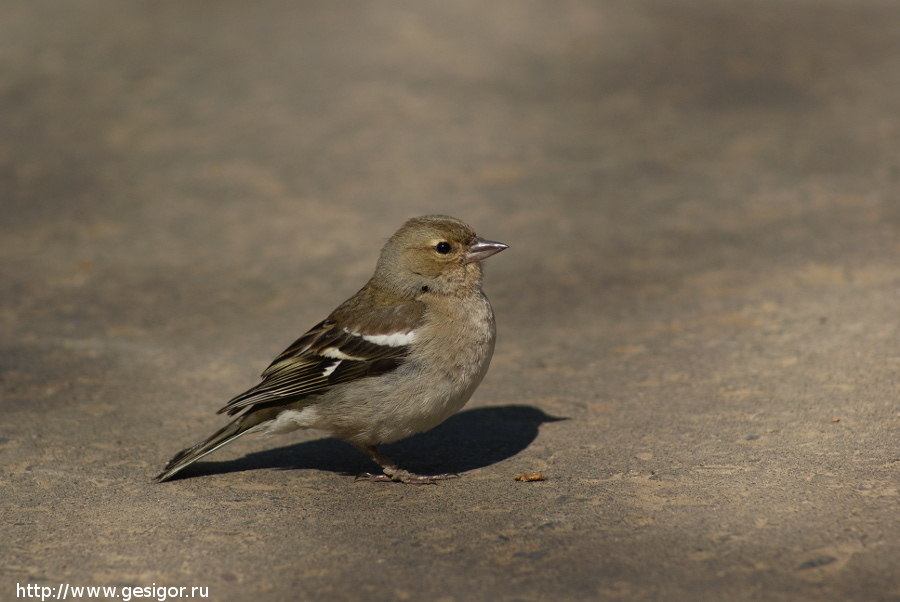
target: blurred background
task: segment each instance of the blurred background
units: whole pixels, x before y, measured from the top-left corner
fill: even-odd
[[[0,599],[17,583],[208,584],[218,599],[289,598],[374,599],[889,599],[900,594],[897,502],[897,302],[900,285],[900,5],[887,0],[747,0],[380,3],[268,0],[257,1],[0,1],[0,482],[3,486]],[[367,281],[381,245],[406,218],[427,213],[451,214],[511,248],[487,263],[486,290],[495,307],[500,336],[492,370],[470,405],[475,411],[514,405],[518,410],[489,414],[507,448],[491,449],[490,428],[466,444],[474,413],[435,439],[408,448],[414,468],[458,466],[468,471],[458,482],[431,488],[364,488],[346,475],[370,467],[338,446],[290,448],[322,437],[314,432],[221,450],[227,468],[160,487],[148,482],[174,452],[223,424],[213,411],[253,383],[272,357]],[[527,469],[546,472],[547,482],[518,484],[511,477]],[[541,425],[533,410],[569,420]],[[241,461],[274,448],[280,455]]]

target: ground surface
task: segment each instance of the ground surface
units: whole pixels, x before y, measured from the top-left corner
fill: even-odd
[[[3,2],[0,12],[0,599],[15,599],[17,585],[204,586],[214,600],[900,600],[900,385],[900,167],[900,5],[892,1],[687,1],[364,3],[264,1]],[[495,306],[500,334],[492,371],[465,410],[434,431],[387,449],[410,469],[461,472],[462,478],[428,487],[355,482],[352,475],[374,467],[351,447],[314,432],[234,443],[170,484],[150,482],[171,455],[225,423],[213,413],[230,397],[252,385],[269,360],[366,281],[382,243],[408,216],[450,213],[511,248],[488,262],[486,289]],[[516,482],[515,474],[542,472],[543,482]]]

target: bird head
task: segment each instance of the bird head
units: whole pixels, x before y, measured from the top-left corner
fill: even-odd
[[[406,295],[417,295],[423,293],[458,295],[480,288],[483,275],[481,261],[507,248],[505,244],[479,238],[472,228],[458,219],[441,215],[430,215],[410,219],[389,239],[382,250],[376,270],[375,277],[380,283]]]

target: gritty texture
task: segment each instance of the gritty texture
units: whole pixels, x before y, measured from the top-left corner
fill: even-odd
[[[467,600],[874,601],[900,599],[900,442],[898,318],[900,311],[900,5],[893,0],[749,0],[365,3],[272,0],[0,2],[0,600],[15,599],[17,585],[206,586],[213,600]],[[161,485],[150,482],[172,453],[225,423],[214,411],[249,385],[276,354],[366,282],[384,240],[409,216],[451,214],[511,248],[486,265],[485,289],[496,311],[499,337],[491,370],[467,407],[431,432],[386,447],[385,452],[412,471],[461,473],[461,479],[420,487],[354,481],[353,475],[376,467],[350,446],[313,432],[239,441],[198,463],[190,477]],[[546,480],[521,482],[515,476],[534,473]]]

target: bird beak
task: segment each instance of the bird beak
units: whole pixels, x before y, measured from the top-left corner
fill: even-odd
[[[483,260],[503,250],[508,248],[508,245],[499,242],[491,241],[480,238],[476,238],[474,243],[466,254],[466,263]]]

